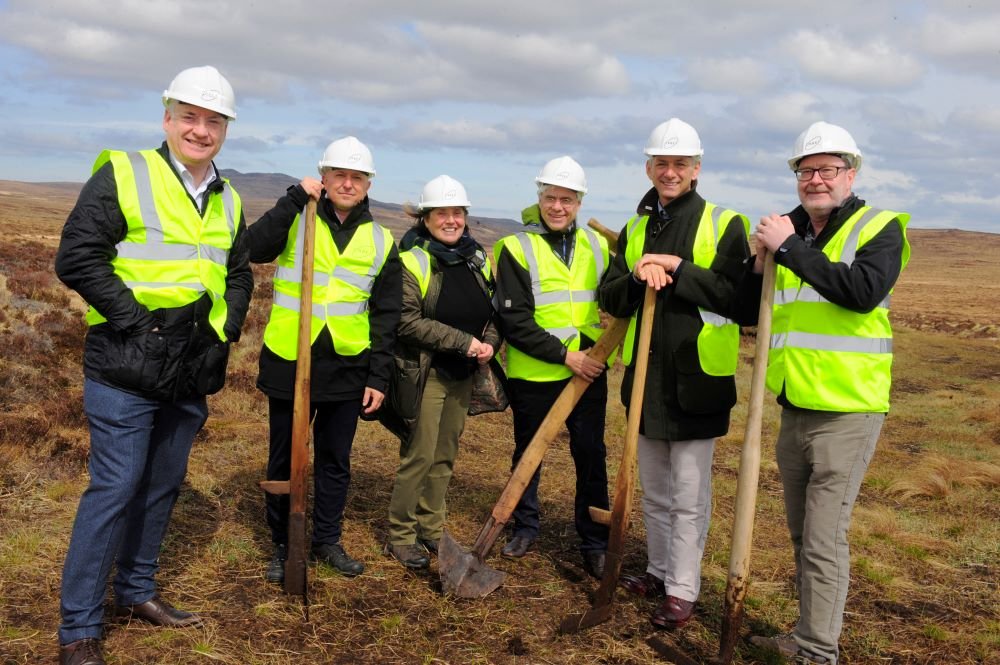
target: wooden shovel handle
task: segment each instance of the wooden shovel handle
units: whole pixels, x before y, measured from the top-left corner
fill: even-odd
[[[769,251],[765,257],[763,280],[756,336],[756,344],[745,432],[737,483],[734,523],[721,638],[719,663],[727,663],[731,661],[742,617],[744,599],[747,591],[753,528],[760,468],[762,419],[771,331],[772,310],[774,298],[775,266],[773,254]]]
[[[293,400],[293,417],[290,486],[290,513],[304,512],[306,499],[306,470],[308,463],[307,447],[309,430],[311,367],[311,327],[312,323],[313,267],[315,248],[315,232],[316,200],[310,197],[300,222],[305,226],[300,264],[302,269],[296,369]]]
[[[637,453],[637,445],[642,416],[657,292],[653,287],[647,287],[642,308],[639,337],[635,356],[636,360],[627,420],[624,446],[620,466],[615,482],[615,494],[611,512],[610,531],[604,572],[593,603],[594,608],[611,604],[620,572],[634,491]]]

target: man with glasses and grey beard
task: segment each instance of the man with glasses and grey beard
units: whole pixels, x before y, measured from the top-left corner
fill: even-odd
[[[752,272],[744,282],[744,303],[755,301],[751,289],[760,292],[765,252],[773,252],[777,266],[767,385],[782,406],[781,423],[775,451],[783,486],[787,520],[794,550],[800,619],[788,635],[752,637],[754,645],[802,663],[836,664],[849,581],[850,558],[847,536],[851,513],[889,407],[892,355],[892,332],[888,316],[891,291],[911,252],[905,233],[910,214],[873,208],[851,192],[863,158],[853,138],[843,127],[816,121],[798,137],[789,164],[796,176],[800,206],[788,214],[762,217],[754,235],[756,254]]]

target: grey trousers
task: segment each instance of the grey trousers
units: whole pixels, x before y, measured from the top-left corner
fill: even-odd
[[[783,486],[787,520],[794,551],[800,617],[792,635],[801,648],[825,658],[835,665],[839,656],[838,647],[849,583],[850,556],[847,535],[853,507],[872,456],[885,417],[884,413],[838,413],[794,410],[785,408],[782,413],[776,455]]]
[[[715,439],[672,441],[649,438],[640,434],[637,448],[638,466],[642,491],[643,516],[647,535],[647,572],[663,581],[666,593],[684,600],[696,601],[700,594],[702,558],[712,509],[711,470]]]
[[[389,538],[392,545],[412,544],[419,538],[436,541],[441,538],[446,515],[446,495],[469,405],[474,376],[457,381],[441,378],[433,368],[427,380],[414,433],[410,442],[400,450],[400,465],[397,472],[389,507]]]

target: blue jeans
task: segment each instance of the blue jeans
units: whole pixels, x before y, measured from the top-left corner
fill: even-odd
[[[65,644],[84,638],[101,638],[105,587],[113,562],[117,567],[114,585],[116,605],[142,604],[154,596],[159,551],[185,472],[194,437],[208,418],[205,397],[171,403],[140,397],[88,379],[84,383],[84,409],[90,425],[90,483],[79,504],[62,576],[60,643]]]

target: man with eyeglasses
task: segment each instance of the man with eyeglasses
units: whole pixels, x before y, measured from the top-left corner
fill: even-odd
[[[777,266],[767,385],[783,408],[775,452],[784,490],[787,522],[793,544],[800,617],[794,629],[787,635],[752,637],[753,644],[804,663],[836,664],[849,581],[850,560],[847,536],[851,513],[889,406],[892,334],[888,316],[891,291],[911,252],[905,233],[910,214],[873,208],[851,192],[862,158],[854,139],[843,127],[816,121],[798,137],[789,164],[796,176],[800,206],[788,214],[762,217],[755,233],[756,256],[752,274],[742,286],[760,292],[765,252],[773,252]],[[752,290],[742,302],[753,302]]]
[[[599,290],[599,303],[611,316],[632,318],[621,352],[626,369],[622,384],[622,402],[629,408],[641,305],[646,287],[658,289],[638,446],[638,468],[643,491],[642,504],[647,537],[647,565],[644,575],[623,575],[619,583],[630,592],[660,602],[650,617],[654,627],[676,630],[690,621],[700,592],[702,559],[711,513],[711,472],[715,441],[729,431],[730,411],[736,402],[735,374],[739,353],[739,327],[733,319],[734,298],[749,255],[749,220],[743,215],[706,201],[697,190],[703,152],[698,132],[688,123],[674,117],[654,128],[647,143],[645,172],[652,185],[637,205],[637,211],[619,236],[616,255]]]

